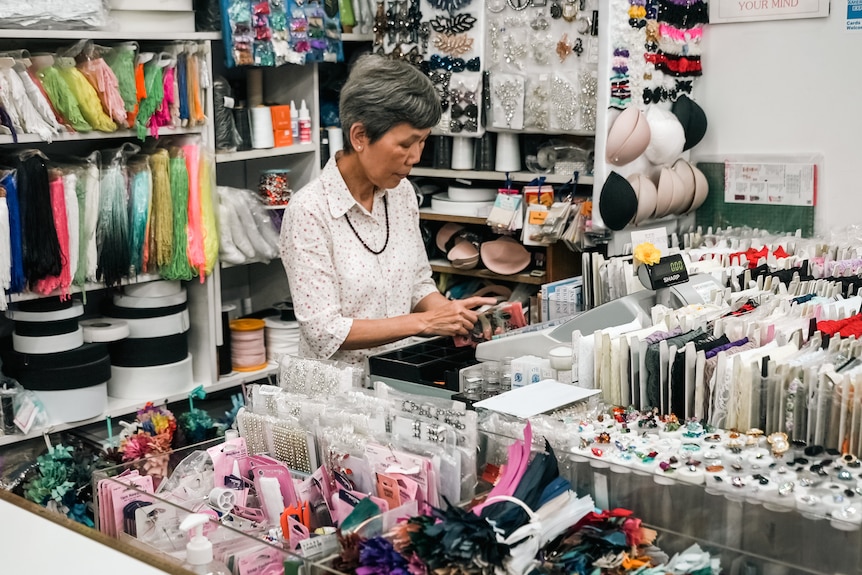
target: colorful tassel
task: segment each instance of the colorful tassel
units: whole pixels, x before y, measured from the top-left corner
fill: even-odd
[[[129,237],[130,247],[130,262],[134,273],[142,273],[144,269],[144,246],[146,242],[146,235],[152,188],[151,174],[148,168],[139,170],[131,177],[130,211],[129,219],[130,223],[130,233]]]
[[[200,169],[201,207],[203,230],[204,249],[206,264],[206,274],[210,274],[218,262],[219,250],[219,233],[213,195],[213,186],[215,178],[214,164],[210,155],[204,153],[201,158]]]
[[[101,170],[99,215],[96,234],[98,254],[97,277],[102,278],[105,284],[110,287],[119,284],[129,271],[129,259],[128,222],[125,181],[125,175],[121,165],[113,163]]]
[[[78,68],[84,76],[95,89],[105,112],[114,120],[119,127],[127,127],[127,117],[124,100],[120,93],[118,79],[113,71],[102,58],[96,58],[79,63]]]
[[[73,66],[59,66],[60,73],[65,80],[70,90],[77,100],[81,113],[86,120],[94,129],[104,132],[113,132],[117,130],[117,126],[111,118],[105,114],[97,92],[80,71]]]
[[[124,108],[127,113],[136,111],[138,103],[135,74],[135,51],[131,45],[114,47],[106,56],[105,60],[112,70],[117,80],[119,93],[124,103]],[[129,122],[128,114],[125,122]]]
[[[68,231],[68,254],[66,266],[68,267],[71,282],[71,278],[76,274],[80,255],[80,225],[81,221],[77,193],[78,176],[74,171],[70,171],[63,175],[63,184],[64,198]]]
[[[26,285],[26,279],[23,268],[23,258],[22,229],[19,200],[17,190],[16,176],[14,172],[10,172],[0,180],[0,184],[6,191],[6,202],[9,215],[11,271],[9,291],[14,294],[23,291]]]
[[[204,251],[204,234],[201,203],[200,176],[200,147],[193,144],[183,146],[189,181],[188,206],[188,256],[191,267],[195,269],[200,278],[201,283],[205,281],[206,269],[206,257]]]
[[[169,154],[166,150],[162,149],[152,154],[149,158],[153,181],[153,196],[152,200],[149,249],[148,270],[153,264],[159,269],[166,268],[170,264],[173,254],[174,237],[173,208],[171,195],[170,164]]]
[[[96,282],[97,278],[97,269],[98,255],[96,233],[99,215],[100,195],[100,173],[95,163],[88,163],[84,168],[78,181],[77,191],[80,223],[79,232],[80,236],[78,265],[73,282],[76,285],[82,286],[88,281]]]
[[[150,124],[150,120],[152,116],[160,106],[164,97],[163,82],[163,73],[162,68],[156,61],[151,61],[144,66],[144,70],[146,91],[146,97],[140,102],[137,116],[135,122],[138,137],[143,141],[147,135],[147,129]],[[151,130],[153,136],[158,136],[158,129],[156,126],[153,133]]]
[[[191,280],[194,274],[188,259],[187,246],[188,238],[187,234],[188,218],[189,178],[185,159],[181,151],[174,157],[170,157],[170,180],[174,230],[173,254],[169,265],[159,271],[163,278],[171,280]]]
[[[4,293],[9,290],[11,283],[12,262],[11,257],[10,230],[9,214],[5,194],[0,197],[0,287],[4,292],[0,298],[0,310],[5,310],[7,307],[7,299]]]
[[[58,175],[51,177],[49,184],[51,210],[53,215],[53,224],[58,242],[60,257],[60,270],[59,274],[43,277],[34,284],[34,291],[45,295],[50,294],[56,290],[60,290],[60,297],[61,301],[69,297],[69,288],[71,281],[69,262],[69,234],[65,201],[65,195],[62,177]]]
[[[65,80],[61,75],[57,67],[49,66],[38,71],[37,75],[50,100],[54,107],[66,120],[73,129],[79,132],[89,132],[94,129],[84,117],[77,100]]]

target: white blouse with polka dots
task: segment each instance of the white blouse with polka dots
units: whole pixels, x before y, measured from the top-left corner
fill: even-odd
[[[420,300],[436,290],[419,229],[418,206],[412,185],[404,179],[396,188],[376,192],[371,213],[354,200],[334,161],[330,159],[319,177],[294,194],[285,210],[281,232],[280,252],[288,279],[294,309],[301,331],[300,356],[338,360],[361,365],[367,357],[396,346],[392,344],[361,350],[339,350],[351,328],[353,319],[377,319],[409,314]],[[383,253],[375,255],[363,246],[357,235],[374,251],[380,250],[386,241],[387,226],[383,195],[387,197],[389,217],[389,240]],[[351,229],[344,215],[350,218],[356,234]]]

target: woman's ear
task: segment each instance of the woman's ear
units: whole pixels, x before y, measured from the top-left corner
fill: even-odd
[[[368,137],[364,125],[361,123],[354,123],[349,130],[349,135],[352,148],[357,151],[362,151],[368,144]]]

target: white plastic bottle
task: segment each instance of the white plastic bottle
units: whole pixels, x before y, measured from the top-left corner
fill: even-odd
[[[180,529],[186,532],[193,530],[193,534],[186,548],[186,560],[182,566],[186,570],[202,575],[231,575],[231,571],[222,563],[214,560],[212,544],[207,537],[203,535],[203,526],[211,519],[207,514],[194,513],[185,518],[180,525]]]
[[[299,139],[300,143],[305,144],[311,143],[312,139],[311,128],[311,122],[310,113],[305,102],[304,98],[301,102],[301,106],[299,112]]]
[[[299,118],[295,102],[291,99],[290,105],[290,109],[291,127],[292,137],[294,141],[299,141]]]

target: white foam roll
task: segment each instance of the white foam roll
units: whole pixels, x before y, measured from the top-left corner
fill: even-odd
[[[299,330],[299,322],[294,320],[293,321],[283,320],[276,316],[272,316],[264,318],[265,326],[267,328],[279,330]]]
[[[186,303],[187,299],[187,293],[185,289],[181,289],[180,292],[172,295],[160,297],[140,297],[118,294],[113,295],[113,303],[117,306],[127,308],[146,308],[150,309],[155,308],[169,307]]]
[[[15,307],[11,307],[6,310],[6,316],[15,321],[38,322],[48,322],[64,320],[82,316],[84,313],[84,305],[79,301],[74,301],[71,307],[55,311],[21,311]]]
[[[85,343],[104,343],[117,341],[125,338],[129,336],[130,332],[128,323],[124,320],[108,318],[94,318],[78,322],[83,332],[83,339]]]
[[[79,326],[76,331],[64,334],[49,336],[34,337],[32,336],[21,336],[14,332],[12,337],[14,350],[20,353],[39,354],[48,354],[72,350],[82,346],[84,342],[83,335],[83,329]]]
[[[274,147],[274,135],[270,108],[266,106],[251,107],[250,109],[252,140],[252,147],[258,149]]]
[[[327,129],[328,145],[330,158],[335,158],[336,152],[343,149],[343,132],[341,127],[328,127]]]
[[[124,288],[125,295],[135,297],[165,297],[179,294],[182,290],[182,283],[178,280],[159,280],[155,281],[129,285]]]
[[[115,398],[149,400],[191,390],[195,385],[192,372],[192,357],[190,353],[184,360],[175,363],[156,366],[142,367],[129,367],[111,366],[111,379],[108,383],[108,395]]]
[[[451,167],[454,170],[472,170],[474,166],[474,139],[465,137],[453,137]]]
[[[190,318],[187,310],[170,315],[154,318],[134,319],[127,319],[123,320],[129,325],[129,338],[149,338],[164,337],[184,333],[190,329]]]
[[[75,422],[100,416],[107,410],[107,392],[108,384],[104,382],[96,385],[78,389],[57,391],[32,391],[44,406],[49,421],[47,425],[52,425]]]

